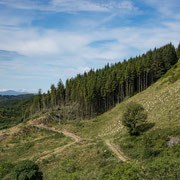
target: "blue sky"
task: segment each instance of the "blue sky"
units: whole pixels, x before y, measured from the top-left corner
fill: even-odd
[[[92,68],[100,68],[108,63],[114,63],[141,54],[152,48],[161,46],[171,41],[176,47],[180,40],[180,0],[166,0],[162,1],[156,0],[0,0],[0,90],[5,90],[9,89],[18,90],[23,90],[31,92],[36,92],[40,87],[44,91],[48,90],[52,83],[56,84],[60,78],[64,81],[68,78],[74,77],[78,73],[82,73]]]

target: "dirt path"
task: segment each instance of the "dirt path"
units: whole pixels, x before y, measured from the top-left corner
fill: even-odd
[[[63,151],[67,148],[71,146],[76,143],[75,141],[73,142],[68,144],[63,146],[64,147],[61,147],[57,148],[52,151],[46,151],[42,153],[41,152],[41,157],[40,157],[35,161],[41,161],[39,160],[47,159],[53,155],[59,154],[59,153]]]
[[[62,147],[57,148],[52,151],[46,151],[42,153],[41,152],[41,157],[37,159],[37,161],[49,158],[51,156],[57,154],[61,152],[67,148],[78,142],[82,140],[79,136],[76,135],[65,130],[58,130],[53,127],[48,127],[41,124],[42,125],[32,125],[32,126],[40,129],[44,129],[59,133],[63,133],[64,135],[73,139],[75,141],[70,143],[66,145],[65,145]]]
[[[53,127],[49,127],[41,124],[42,125],[33,125],[31,126],[36,127],[40,129],[44,129],[52,131],[59,133],[62,133],[66,136],[71,138],[76,142],[81,141],[79,140],[83,140],[78,136],[65,130],[60,131],[62,130],[57,130],[57,129]]]
[[[123,155],[122,151],[121,153],[120,151],[115,145],[110,143],[110,140],[106,140],[106,142],[105,140],[106,144],[113,153],[117,155],[117,156],[121,161],[126,162],[127,160],[127,158]]]
[[[75,141],[55,149],[51,151],[45,151],[39,155],[42,156],[38,158],[37,161],[41,160],[46,159],[53,155],[58,154],[67,148],[84,139],[76,135],[65,130],[58,130],[54,127],[49,127],[42,124],[38,125],[33,125],[35,124],[31,123],[30,126],[41,129],[45,129],[51,131],[59,133],[63,133],[64,135],[73,139]],[[123,154],[118,148],[118,147],[111,143],[110,144],[110,140],[105,140],[106,144],[109,148],[121,161],[126,162],[127,160],[127,159]],[[0,131],[0,135],[3,135],[5,132],[11,134],[17,132],[20,128],[19,126],[15,126],[15,127],[8,129],[9,130]]]

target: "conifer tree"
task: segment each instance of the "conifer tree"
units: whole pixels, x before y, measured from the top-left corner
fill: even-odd
[[[91,69],[88,73],[80,74],[73,78],[67,79],[65,85],[63,84],[62,80],[59,80],[57,88],[53,85],[51,85],[50,89],[47,93],[42,95],[40,91],[34,98],[34,100],[30,110],[31,114],[37,111],[44,109],[53,108],[57,106],[61,106],[73,104],[77,104],[78,108],[77,115],[84,118],[87,117],[92,117],[96,115],[104,112],[111,108],[125,99],[132,96],[136,93],[140,92],[145,89],[161,77],[168,70],[178,61],[177,55],[180,56],[180,43],[176,51],[174,46],[170,43],[160,48],[148,51],[146,54],[125,60],[121,63],[117,63],[112,65],[108,64],[103,68],[95,70]]]
[[[56,97],[57,101],[57,104],[60,105],[64,104],[65,98],[65,90],[64,85],[61,79],[60,79],[58,83],[57,89],[57,93]]]
[[[51,108],[54,108],[57,104],[56,99],[56,94],[57,96],[56,91],[56,89],[54,85],[55,84],[52,84],[50,90],[51,88]]]
[[[180,42],[177,49],[177,56],[179,60],[180,58]]]

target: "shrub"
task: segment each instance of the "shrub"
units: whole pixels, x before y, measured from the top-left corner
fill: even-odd
[[[151,137],[149,136],[144,136],[143,140],[144,148],[143,154],[143,158],[147,159],[152,157],[156,157],[161,151],[162,150],[158,147],[155,148],[154,146],[159,143],[160,144],[159,146],[161,145],[161,141],[155,140]],[[160,137],[159,139],[161,140]]]
[[[131,135],[139,135],[141,131],[141,129],[139,128],[142,123],[146,121],[147,117],[147,114],[144,109],[142,105],[140,104],[138,104],[134,102],[129,102],[131,103],[128,103],[125,111],[123,115],[122,120],[123,125],[127,127],[130,134]]]
[[[141,167],[137,163],[133,162],[128,162],[130,163],[124,163],[116,166],[111,175],[108,175],[110,176],[105,179],[110,180],[117,180],[115,179],[120,180],[118,179],[125,180],[139,180],[144,178],[144,173]]]
[[[27,160],[23,160],[25,161],[20,161],[14,168],[12,174],[12,178],[15,180],[42,180],[43,178],[43,174],[39,169],[38,165],[36,165],[33,161]]]
[[[164,158],[159,158],[154,161],[150,164],[147,165],[146,171],[146,175],[147,179],[153,180],[160,179],[169,179],[176,180],[180,179],[180,160],[176,158],[168,157],[162,157]]]
[[[2,178],[10,172],[13,167],[13,165],[9,162],[1,162],[0,165],[0,180]]]

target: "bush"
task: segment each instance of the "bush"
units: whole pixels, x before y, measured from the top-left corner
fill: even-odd
[[[172,180],[176,180],[180,179],[180,160],[176,158],[168,157],[165,157],[157,159],[150,164],[147,165],[146,171],[146,175],[147,179],[153,180],[162,179],[166,180],[170,179]]]
[[[0,165],[0,179],[7,175],[11,170],[13,167],[13,165],[9,162],[1,162]]]
[[[144,173],[141,167],[137,163],[133,162],[128,162],[130,163],[124,163],[116,166],[111,175],[108,175],[110,176],[105,179],[109,180],[137,180],[144,179]]]
[[[33,161],[27,160],[26,160],[19,162],[14,168],[12,174],[12,178],[15,180],[43,180],[43,174],[39,169],[38,165],[36,165]]]
[[[127,127],[130,134],[131,135],[139,135],[141,131],[140,125],[144,122],[145,122],[147,118],[147,114],[144,109],[142,105],[140,104],[138,104],[134,102],[131,102],[127,104],[126,110],[123,115],[122,120],[123,125]]]
[[[148,136],[144,136],[143,140],[144,148],[143,154],[143,158],[147,159],[152,157],[156,157],[159,153],[160,155],[161,150],[160,147],[154,147],[156,146],[154,145],[159,143],[160,145],[158,146],[161,146],[161,140],[159,137],[160,140],[158,141],[159,140],[155,140],[151,137],[147,135]]]

